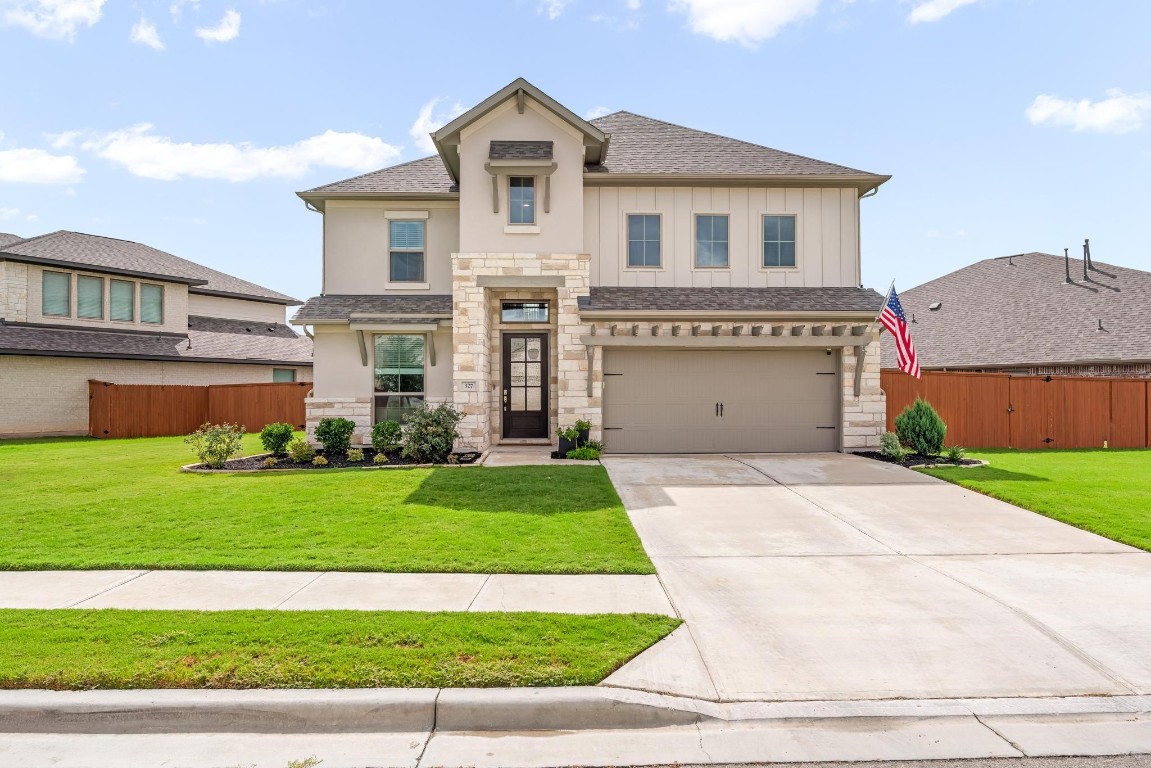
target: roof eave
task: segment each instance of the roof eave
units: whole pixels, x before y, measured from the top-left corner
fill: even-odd
[[[581,309],[579,313],[581,317],[596,318],[614,318],[639,319],[649,318],[666,320],[674,318],[750,319],[829,319],[874,321],[876,314],[875,310],[686,310],[660,310],[654,309],[630,310]]]
[[[891,179],[891,175],[863,174],[697,174],[675,173],[633,173],[589,172],[585,169],[584,186],[719,186],[758,187],[762,186],[783,187],[854,187],[863,194],[879,187]]]
[[[78,269],[96,273],[128,276],[164,282],[178,283],[193,286],[200,286],[208,284],[208,280],[204,279],[170,275],[133,270],[128,270],[79,262],[36,257],[0,252],[0,261],[10,261],[57,267],[74,270]]]
[[[313,367],[314,361],[246,358],[196,357],[173,355],[136,355],[124,353],[103,353],[80,350],[73,351],[51,350],[32,350],[8,348],[0,348],[0,355],[17,356],[37,356],[94,359],[121,359],[151,361],[264,365],[299,366]]]
[[[297,306],[304,303],[297,299],[283,295],[276,297],[272,297],[208,289],[197,287],[189,287],[189,293],[225,298],[251,301],[288,306]]]

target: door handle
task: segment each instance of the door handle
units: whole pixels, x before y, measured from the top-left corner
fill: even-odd
[[[719,413],[720,417],[723,417],[724,413],[724,403],[721,402],[719,405]]]
[[[720,406],[719,402],[716,402],[715,407],[715,413],[716,417],[719,417],[720,413]]]

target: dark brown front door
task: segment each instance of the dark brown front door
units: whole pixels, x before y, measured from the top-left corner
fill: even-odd
[[[502,400],[503,404],[502,434],[508,438],[545,438],[549,436],[548,355],[548,337],[546,333],[505,333],[503,337],[502,359],[503,379]]]

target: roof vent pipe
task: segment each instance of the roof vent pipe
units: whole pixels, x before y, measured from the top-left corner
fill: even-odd
[[[1085,255],[1083,262],[1083,282],[1089,282],[1090,280],[1088,273],[1088,265],[1087,260]]]
[[[1084,249],[1084,257],[1088,268],[1093,271],[1096,271],[1094,267],[1092,262],[1089,244],[1089,239],[1085,239],[1083,247]]]
[[[1069,249],[1065,248],[1065,284],[1071,284],[1072,282],[1070,275],[1069,258]]]

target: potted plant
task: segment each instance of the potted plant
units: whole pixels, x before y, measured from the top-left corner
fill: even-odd
[[[588,444],[590,437],[591,422],[584,420],[577,420],[572,426],[558,429],[557,434],[559,441],[557,454],[562,458],[570,451]]]

